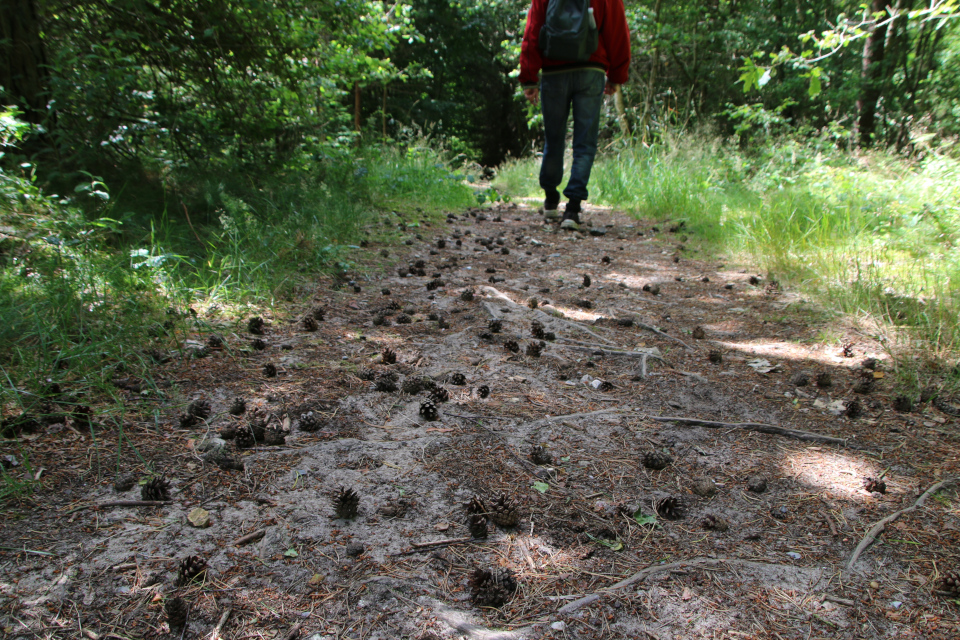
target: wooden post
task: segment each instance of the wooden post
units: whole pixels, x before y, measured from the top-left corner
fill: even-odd
[[[361,99],[359,83],[355,81],[354,86],[354,122],[355,130],[359,132],[361,129]]]

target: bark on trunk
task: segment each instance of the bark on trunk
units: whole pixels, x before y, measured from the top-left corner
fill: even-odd
[[[877,108],[881,97],[885,76],[885,46],[887,30],[887,24],[880,24],[872,30],[865,43],[862,58],[861,83],[860,94],[857,101],[858,122],[857,126],[860,146],[870,146],[873,142],[877,121]],[[887,0],[872,0],[871,9],[874,13],[884,12],[889,5]]]
[[[0,82],[4,102],[17,104],[25,113],[24,120],[39,124],[45,117],[46,96],[48,73],[43,43],[40,37],[39,17],[34,0],[3,0],[0,4]]]

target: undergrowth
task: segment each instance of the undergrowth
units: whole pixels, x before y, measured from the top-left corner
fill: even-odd
[[[960,349],[960,161],[932,153],[922,160],[911,160],[881,151],[849,153],[839,151],[827,141],[784,138],[747,151],[709,136],[689,135],[650,147],[630,146],[599,156],[590,183],[591,201],[655,220],[684,221],[692,238],[688,246],[735,257],[767,271],[770,277],[802,290],[835,311],[855,315],[873,325],[895,358],[903,386],[918,388],[934,378],[957,384],[956,359]],[[514,196],[542,197],[537,184],[538,161],[529,158],[503,166],[497,184]]]
[[[228,170],[215,175],[181,176],[174,186],[115,184],[113,198],[109,182],[87,175],[66,197],[45,191],[33,165],[6,162],[0,170],[0,345],[1,437],[12,435],[26,425],[36,428],[62,420],[74,406],[98,403],[100,413],[113,411],[117,379],[142,379],[142,394],[160,394],[149,376],[155,361],[170,356],[192,357],[183,347],[187,332],[212,330],[206,311],[216,311],[219,321],[241,321],[255,307],[290,298],[324,271],[347,271],[362,254],[365,241],[401,243],[423,220],[440,219],[444,211],[461,209],[477,202],[477,196],[439,154],[425,145],[404,150],[370,148],[263,176],[240,176]],[[3,113],[0,150],[14,148],[24,126],[8,111]]]

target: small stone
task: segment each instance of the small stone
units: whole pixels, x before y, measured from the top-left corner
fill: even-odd
[[[199,507],[192,510],[188,515],[187,518],[191,526],[198,528],[205,528],[211,525],[211,518],[209,512]]]
[[[607,232],[606,228],[600,227],[594,227],[589,229],[589,234],[594,237],[600,237],[605,236]]]
[[[131,474],[127,474],[117,479],[114,486],[115,491],[119,493],[128,491],[136,485],[137,481],[137,477]]]
[[[346,546],[345,552],[347,556],[354,557],[361,555],[364,551],[364,545],[359,543],[351,543]]]
[[[758,475],[757,476],[753,476],[748,479],[747,487],[749,491],[756,493],[762,493],[766,491],[768,486],[766,478],[762,476]]]
[[[770,512],[771,517],[778,520],[783,520],[787,518],[789,512],[787,506],[780,506],[778,507],[773,507]]]
[[[717,487],[713,480],[706,478],[695,481],[692,487],[692,491],[697,495],[703,497],[711,497],[715,495],[717,491]]]

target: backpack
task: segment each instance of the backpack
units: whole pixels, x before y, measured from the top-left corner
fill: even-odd
[[[590,5],[590,0],[549,0],[546,11],[546,17],[539,36],[539,49],[545,57],[553,60],[586,62],[598,47],[599,38],[597,26]]]

